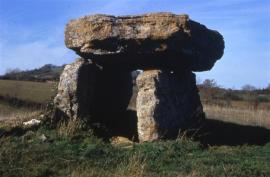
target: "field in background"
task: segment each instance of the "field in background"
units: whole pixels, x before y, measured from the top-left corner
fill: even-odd
[[[0,122],[2,121],[2,124],[0,123],[0,128],[3,127],[9,126],[10,127],[15,127],[21,125],[23,121],[24,122],[33,119],[39,119],[42,111],[41,109],[34,109],[22,107],[17,108],[19,107],[10,106],[9,104],[2,101],[0,101]]]
[[[0,120],[6,119],[10,117],[14,117],[12,115],[24,114],[26,112],[30,110],[27,108],[19,108],[11,106],[9,104],[2,101],[0,101]]]
[[[0,80],[0,96],[4,98],[2,99],[9,98],[16,98],[20,100],[32,102],[37,103],[43,103],[49,100],[56,92],[56,83],[54,82],[42,82],[24,81],[4,80]]]
[[[204,105],[204,110],[208,119],[220,120],[221,121],[234,123],[242,125],[246,125],[257,126],[266,128],[270,129],[270,111],[266,109],[260,109],[232,107],[226,107],[215,105]]]
[[[20,123],[34,118],[37,119],[41,113],[43,108],[48,100],[49,100],[55,95],[56,91],[56,82],[40,82],[24,81],[4,80],[0,80],[0,121],[5,121],[5,124],[12,124],[15,126]]]
[[[251,101],[247,98],[249,94],[237,91],[235,95],[223,93],[224,91],[220,91],[208,89],[209,90],[201,90],[202,94],[201,95],[205,112],[208,119],[221,120],[227,122],[235,123],[243,125],[260,126],[270,129],[270,102],[260,102],[256,101],[256,94],[252,94],[252,99]],[[4,80],[0,80],[0,120],[7,119],[12,119],[20,117],[25,117],[25,115],[31,115],[40,109],[30,109],[36,104],[45,104],[49,100],[56,94],[57,82],[42,82],[24,81]],[[15,102],[20,101],[24,103],[30,102],[31,104],[27,106],[22,105],[15,107],[13,106],[14,102],[15,97]],[[238,101],[228,100],[230,97],[234,98],[238,95]],[[219,96],[218,98],[212,99],[213,96]],[[244,100],[239,100],[240,97],[244,97]],[[268,94],[264,97],[268,98]]]

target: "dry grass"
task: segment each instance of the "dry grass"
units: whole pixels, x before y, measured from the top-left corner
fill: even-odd
[[[266,110],[270,110],[270,103],[268,102],[255,102],[239,101],[233,101],[229,102],[231,103],[230,107],[240,108],[245,109],[253,109]]]
[[[3,118],[6,118],[1,120],[0,121],[0,127],[7,127],[11,128],[13,127],[22,126],[24,121],[25,122],[28,121],[32,119],[41,119],[41,112],[39,111],[24,111],[26,112],[17,113],[13,113]]]
[[[70,119],[67,121],[63,121],[59,123],[57,128],[58,132],[59,135],[62,136],[69,137],[67,136],[72,136],[79,131],[84,127],[84,122],[82,120],[78,119]]]
[[[0,120],[2,120],[9,116],[11,114],[17,113],[24,112],[24,110],[19,109],[15,107],[13,107],[9,105],[6,103],[0,102]]]
[[[115,167],[113,171],[110,170],[110,171],[103,169],[93,168],[85,167],[81,167],[81,166],[72,171],[71,176],[72,177],[108,177],[106,176],[115,177],[144,177],[148,176],[145,168],[146,166],[146,161],[142,156],[140,153],[135,153],[135,154],[131,156],[128,160],[128,161],[120,163],[119,165]]]
[[[256,109],[245,107],[247,108],[239,107],[227,107],[215,105],[204,105],[204,110],[206,113],[207,118],[211,119],[220,120],[227,122],[237,123],[238,124],[245,125],[258,126],[268,128],[270,129],[270,110],[262,109]]]
[[[21,100],[34,102],[39,103],[43,103],[49,100],[56,92],[56,83],[50,82],[42,82],[22,81],[4,80],[0,80],[0,95],[5,97],[6,96],[16,98]]]
[[[146,159],[143,159],[141,154],[139,152],[138,154],[134,154],[134,155],[130,157],[127,164],[125,163],[120,164],[116,169],[116,173],[113,175],[116,177],[122,177],[126,176],[133,177],[140,177],[145,176],[145,172],[146,172],[145,168],[146,164]]]

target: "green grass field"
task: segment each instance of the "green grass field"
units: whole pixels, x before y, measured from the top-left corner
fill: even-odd
[[[28,108],[20,107],[22,108],[14,107],[3,100],[0,103],[0,117],[9,117],[11,121],[0,121],[0,176],[7,177],[101,177],[180,177],[228,177],[265,177],[270,176],[270,143],[266,144],[264,140],[260,145],[250,145],[238,143],[234,146],[216,144],[206,145],[189,137],[182,137],[182,139],[167,141],[159,141],[139,144],[135,143],[123,144],[112,144],[94,136],[91,129],[85,129],[80,123],[62,124],[52,128],[50,124],[43,124],[41,127],[32,129],[22,128],[21,122],[30,119],[39,117],[40,110],[32,110]],[[44,103],[56,94],[56,83],[46,83],[23,81],[14,81],[0,80],[0,95],[13,97],[23,100],[38,103]],[[239,106],[235,108],[229,107],[219,107],[211,105],[205,106],[206,115],[214,117],[219,120],[241,124],[263,126],[269,129],[269,111],[266,109],[259,110],[243,109]],[[227,128],[223,126],[223,130],[217,127],[215,141],[224,138],[230,139],[236,135],[242,139],[242,135],[222,133]],[[254,138],[270,140],[269,136],[260,136],[266,134],[258,134]],[[240,132],[240,128],[236,127],[227,131]],[[247,130],[244,134],[249,132],[250,128],[242,127]],[[44,134],[47,138],[45,141],[41,138]]]
[[[22,81],[4,80],[0,80],[0,96],[7,97],[11,97],[26,101],[34,102],[39,103],[43,103],[47,101],[53,96],[55,95],[56,91],[56,83],[52,82],[42,82]]]
[[[130,146],[116,145],[112,145],[93,136],[91,132],[83,131],[72,132],[69,136],[58,131],[64,128],[52,129],[46,127],[42,127],[35,131],[27,131],[25,134],[13,136],[7,136],[0,138],[0,176],[7,177],[43,177],[47,176],[54,177],[111,177],[174,177],[178,176],[203,177],[233,177],[263,177],[270,176],[270,143],[263,146],[213,146],[206,149],[201,147],[199,143],[190,140],[160,141],[150,143],[134,144]],[[45,135],[47,139],[45,142],[40,139],[41,135]]]

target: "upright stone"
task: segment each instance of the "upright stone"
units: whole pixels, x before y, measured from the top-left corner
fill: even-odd
[[[195,75],[189,71],[181,73],[172,73],[168,71],[154,70],[148,70],[140,74],[136,80],[139,91],[138,92],[136,107],[137,107],[138,125],[138,134],[140,142],[146,141],[150,141],[163,138],[173,138],[177,136],[180,130],[184,129],[191,126],[200,120],[202,117],[203,112],[195,81]]]
[[[91,107],[93,107],[93,98],[95,86],[97,72],[98,70],[97,66],[90,61],[79,58],[73,63],[65,66],[64,70],[60,77],[58,88],[58,92],[54,100],[54,103],[57,109],[57,112],[61,114],[56,116],[64,116],[68,118],[75,119],[85,116],[89,115],[91,111]]]
[[[88,60],[82,59],[78,59],[73,63],[66,66],[60,77],[60,81],[58,87],[58,93],[54,100],[56,108],[56,118],[60,119],[62,117],[69,119],[87,118],[92,124],[100,125],[108,129],[110,134],[115,135],[128,135],[130,138],[134,134],[135,121],[126,117],[128,104],[132,95],[132,80],[130,72],[125,70],[116,70],[111,67],[100,67]],[[130,127],[133,127],[131,131]],[[132,123],[134,126],[130,125]]]

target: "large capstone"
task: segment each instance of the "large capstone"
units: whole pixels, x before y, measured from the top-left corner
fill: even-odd
[[[140,74],[137,79],[138,93],[137,100],[138,132],[140,142],[147,141],[151,141],[164,138],[172,138],[177,136],[180,131],[196,125],[203,117],[203,112],[195,80],[195,75],[189,71],[180,73],[173,73],[168,71],[154,70],[148,70],[150,71],[145,71]]]
[[[73,50],[82,57],[86,59],[89,58],[100,65],[113,65],[120,69],[123,68],[132,70],[140,68],[143,69],[150,69],[154,68],[178,70],[188,69],[192,71],[199,71],[210,70],[216,61],[223,55],[224,45],[223,37],[216,31],[208,29],[203,25],[189,19],[188,15],[177,15],[170,13],[154,13],[145,15],[131,16],[120,16],[118,17],[106,15],[92,15],[70,21],[66,27],[65,36],[65,42],[67,47]]]

